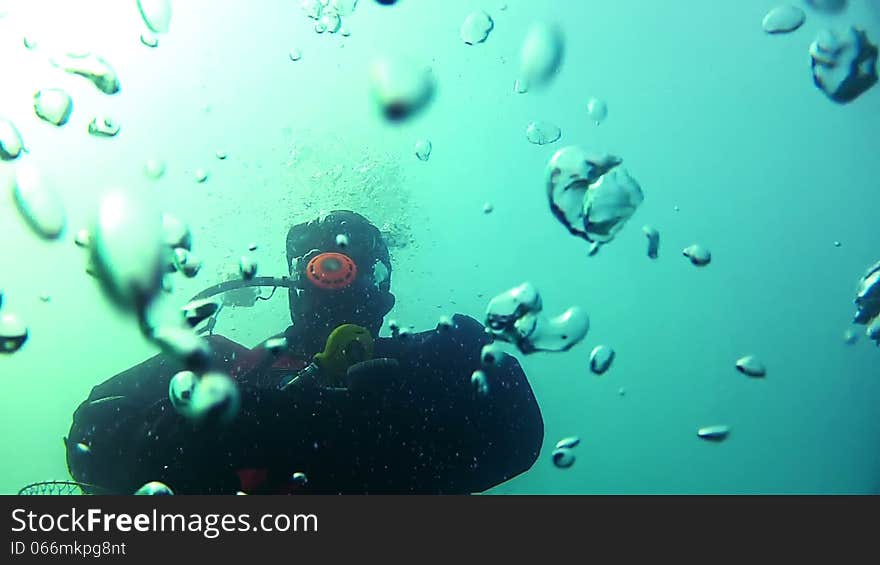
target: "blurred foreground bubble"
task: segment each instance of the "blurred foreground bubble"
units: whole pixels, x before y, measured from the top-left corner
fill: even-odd
[[[445,315],[441,315],[438,321],[437,325],[437,329],[441,331],[448,331],[454,327],[454,322],[449,316]]]
[[[178,413],[185,416],[189,416],[191,409],[192,397],[198,381],[198,376],[191,371],[185,370],[176,373],[171,379],[169,383],[169,398],[172,405]]]
[[[147,177],[152,180],[157,180],[163,176],[166,170],[165,162],[159,159],[152,158],[147,160],[144,166],[144,172]]]
[[[494,23],[491,17],[483,11],[478,10],[468,15],[460,26],[460,37],[467,45],[472,45],[484,42],[488,37],[494,27]]]
[[[855,300],[856,312],[853,318],[853,323],[866,325],[866,335],[880,346],[880,298],[880,260],[869,268],[859,280]]]
[[[836,14],[845,10],[847,6],[847,0],[805,0],[805,3],[814,10],[828,14]]]
[[[495,366],[495,367],[500,366],[503,360],[503,351],[497,342],[493,342],[486,345],[481,349],[481,362],[484,367]]]
[[[241,256],[239,263],[239,271],[243,279],[248,280],[252,279],[255,275],[257,271],[257,264],[255,260],[248,256]]]
[[[202,261],[193,253],[184,248],[177,248],[173,250],[174,254],[174,265],[177,270],[184,274],[185,278],[192,278],[196,276],[202,267]]]
[[[309,18],[317,20],[320,16],[323,8],[322,4],[320,0],[303,0],[300,2],[300,6],[304,14]]]
[[[866,335],[870,340],[874,341],[877,346],[880,347],[880,316],[875,316],[867,325],[866,331]]]
[[[588,114],[592,121],[598,126],[607,118],[608,112],[607,103],[597,98],[593,97],[588,100],[587,109]]]
[[[533,121],[526,127],[526,136],[529,142],[538,145],[543,145],[555,142],[561,137],[561,129],[557,126],[551,123],[544,121]]]
[[[809,50],[812,61],[813,83],[833,101],[842,104],[852,101],[876,84],[878,79],[876,66],[878,55],[878,47],[869,42],[866,32],[851,26],[844,34],[838,34],[830,30],[822,30],[810,46]]]
[[[2,313],[0,316],[0,353],[13,353],[19,350],[28,339],[29,333],[27,328],[23,321],[14,314],[10,313]]]
[[[265,349],[274,355],[278,355],[289,346],[286,337],[281,337],[269,338],[264,344]]]
[[[0,182],[5,190],[11,192],[13,199],[20,214],[32,231],[42,238],[49,240],[57,239],[63,233],[66,223],[66,216],[63,204],[59,195],[44,179],[39,169],[28,163],[20,163],[17,167],[9,169],[3,172]]]
[[[217,372],[208,372],[199,379],[193,391],[189,414],[193,419],[201,421],[214,421],[225,424],[231,422],[238,414],[240,406],[240,394],[236,382],[227,375]]]
[[[172,14],[172,7],[171,0],[137,0],[138,7],[144,22],[150,30],[156,33],[164,33],[168,31]]]
[[[175,216],[164,211],[161,215],[162,224],[163,242],[166,246],[172,249],[181,248],[188,250],[192,250],[192,235],[189,226]]]
[[[72,111],[72,107],[73,103],[71,97],[63,90],[55,88],[49,88],[40,90],[34,94],[34,108],[36,115],[45,121],[54,125],[59,126],[66,124]]]
[[[176,359],[189,370],[199,372],[206,370],[209,364],[211,356],[211,349],[209,343],[191,328],[172,325],[161,325],[152,331],[151,339],[160,347],[163,352]]]
[[[408,119],[417,114],[427,106],[434,94],[434,80],[429,70],[403,58],[386,58],[374,60],[370,67],[370,93],[385,119],[391,122],[400,122]]]
[[[485,372],[481,370],[477,370],[472,373],[471,379],[471,383],[477,395],[481,397],[487,396],[489,392],[489,387],[487,378]]]
[[[564,41],[562,32],[560,27],[554,24],[540,23],[533,23],[528,30],[520,49],[520,65],[518,81],[518,88],[526,90],[547,85],[557,73],[562,63],[564,56]]]
[[[485,320],[488,332],[500,340],[514,344],[521,352],[527,354],[539,351],[566,351],[581,341],[586,335],[589,329],[589,317],[580,307],[571,307],[555,318],[547,318],[542,313],[543,304],[540,295],[530,283],[526,282],[492,298],[487,308]]]
[[[775,34],[791,32],[799,28],[805,22],[805,13],[800,8],[790,5],[780,5],[770,10],[765,16],[762,21],[762,26],[765,32],[769,34]]]
[[[161,482],[157,481],[152,481],[145,484],[136,491],[135,490],[134,495],[148,495],[152,496],[173,495],[173,491],[168,486]]]
[[[358,1],[359,0],[329,0],[329,6],[335,10],[339,15],[344,16],[351,15],[355,11]]]
[[[92,53],[78,54],[67,54],[63,56],[50,58],[51,64],[69,73],[81,76],[89,80],[102,92],[109,95],[115,94],[120,90],[120,86],[117,74],[109,64],[101,57]]]
[[[209,175],[206,169],[202,168],[198,168],[193,172],[193,177],[196,182],[201,184],[207,181]]]
[[[567,146],[556,152],[549,161],[545,174],[547,195],[552,214],[573,234],[595,244],[602,245],[609,243],[622,228],[644,199],[640,185],[620,165],[623,159],[609,154],[591,154],[576,146]]]
[[[185,321],[189,327],[194,328],[203,321],[212,316],[219,310],[219,303],[210,299],[192,301],[181,308]]]
[[[20,134],[14,124],[9,120],[0,118],[0,160],[8,161],[18,158],[24,150],[24,145]]]
[[[91,231],[91,259],[102,288],[113,303],[125,310],[132,310],[140,314],[152,301],[160,287],[165,263],[165,248],[163,244],[163,228],[161,216],[148,199],[138,198],[124,190],[114,190],[106,195],[101,202]]]

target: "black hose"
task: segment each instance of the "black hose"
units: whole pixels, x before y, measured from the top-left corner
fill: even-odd
[[[283,287],[293,289],[297,286],[295,281],[288,277],[257,277],[250,279],[240,279],[227,281],[214,285],[203,290],[191,298],[190,301],[201,300],[214,296],[221,293],[241,288],[258,286],[279,287]]]

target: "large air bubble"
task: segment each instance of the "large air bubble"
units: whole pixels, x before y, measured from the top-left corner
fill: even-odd
[[[489,303],[485,318],[487,329],[497,339],[514,344],[522,352],[527,354],[539,351],[566,351],[580,342],[586,335],[589,329],[589,318],[585,311],[578,306],[570,307],[558,316],[550,318],[542,314],[543,304],[540,295],[531,283],[526,282],[496,296]]]
[[[546,190],[551,211],[570,233],[591,242],[601,245],[609,243],[622,228],[644,199],[640,185],[620,165],[623,159],[609,154],[591,154],[576,146],[567,146],[556,152],[548,163],[546,170]]]
[[[841,35],[827,29],[820,32],[810,46],[814,84],[834,102],[844,104],[854,100],[874,85],[878,81],[877,69],[878,47],[870,42],[865,31],[852,27]]]

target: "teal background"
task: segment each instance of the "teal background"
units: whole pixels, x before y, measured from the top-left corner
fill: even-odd
[[[857,24],[880,42],[880,10],[870,1],[851,1],[847,12],[833,17],[808,10],[802,29],[774,37],[762,32],[761,19],[776,3],[759,0],[518,0],[500,1],[402,0],[393,9],[363,0],[345,22],[352,36],[317,34],[294,0],[188,0],[175,2],[170,31],[150,50],[138,41],[143,26],[134,2],[30,0],[4,3],[8,12],[0,21],[0,114],[14,120],[31,152],[21,159],[36,164],[65,201],[69,225],[62,241],[38,240],[21,221],[8,194],[0,202],[0,281],[6,310],[25,319],[32,335],[20,352],[0,358],[0,493],[13,493],[26,483],[67,477],[62,441],[74,410],[94,385],[155,353],[130,319],[114,311],[84,268],[84,256],[71,240],[87,224],[104,191],[120,186],[187,220],[206,266],[195,280],[180,279],[167,307],[179,306],[200,289],[219,281],[254,241],[261,274],[285,274],[284,235],[290,225],[337,206],[357,209],[394,234],[396,308],[390,317],[421,331],[433,327],[439,315],[460,312],[482,319],[489,298],[526,280],[538,286],[550,315],[577,304],[589,311],[592,327],[585,341],[567,353],[518,354],[543,409],[546,427],[544,451],[532,470],[492,490],[497,493],[877,493],[880,489],[879,352],[863,335],[855,346],[844,345],[857,279],[877,258],[879,92],[877,86],[846,107],[833,103],[812,84],[807,47],[819,29]],[[571,144],[618,154],[645,192],[645,202],[615,241],[590,258],[585,243],[570,236],[548,210],[543,187],[544,167],[555,150]],[[439,84],[434,102],[417,118],[396,127],[380,120],[368,96],[368,63],[385,52],[430,64]],[[546,90],[514,94],[520,42],[532,21],[559,22],[567,48],[560,73]],[[120,76],[122,92],[112,97],[46,63],[52,47],[86,46],[110,61]],[[282,292],[256,308],[224,312],[217,330],[250,346],[290,323]],[[35,118],[31,103],[34,90],[63,87],[75,98],[70,123],[58,129]],[[487,42],[469,47],[458,37],[459,24],[473,9],[485,9],[496,22]],[[581,436],[574,467],[559,471],[549,461],[554,442],[568,435]],[[547,120],[562,128],[562,139],[546,147],[528,144],[524,129],[533,120]],[[588,353],[597,343],[613,346],[618,355],[610,371],[599,378],[588,371]],[[98,112],[115,117],[122,129],[114,140],[90,137],[85,126]],[[736,358],[755,353],[769,368],[766,379],[748,379],[733,368]],[[697,270],[680,251],[696,241],[712,250],[713,264]],[[714,445],[696,438],[697,427],[730,424],[728,441]],[[609,118],[597,128],[586,115],[590,96],[608,101]],[[661,232],[660,259],[647,259],[644,223]],[[163,158],[168,172],[157,182],[142,175],[148,158]],[[434,144],[429,162],[416,160],[412,146],[423,137]],[[204,185],[192,180],[199,166],[210,172]],[[35,51],[22,47],[24,35],[38,40]],[[304,55],[295,63],[287,55],[294,46]]]

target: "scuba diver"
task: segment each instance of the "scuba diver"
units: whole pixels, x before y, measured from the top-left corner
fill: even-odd
[[[472,384],[472,373],[481,367],[481,348],[491,341],[478,320],[458,314],[439,323],[437,329],[416,333],[392,330],[391,338],[375,338],[396,300],[390,289],[392,271],[388,248],[379,230],[361,215],[348,211],[335,211],[312,221],[291,227],[286,238],[290,278],[240,281],[240,286],[267,285],[288,287],[291,326],[251,350],[216,333],[204,336],[211,348],[211,369],[232,377],[237,393],[232,417],[193,421],[176,408],[172,378],[186,368],[177,358],[161,353],[99,384],[76,410],[65,443],[70,474],[88,493],[128,494],[155,480],[165,484],[176,494],[384,494],[469,494],[482,492],[528,470],[537,459],[544,436],[542,414],[519,363],[509,354],[484,370],[488,393]],[[203,298],[237,286],[227,282],[199,294]]]

